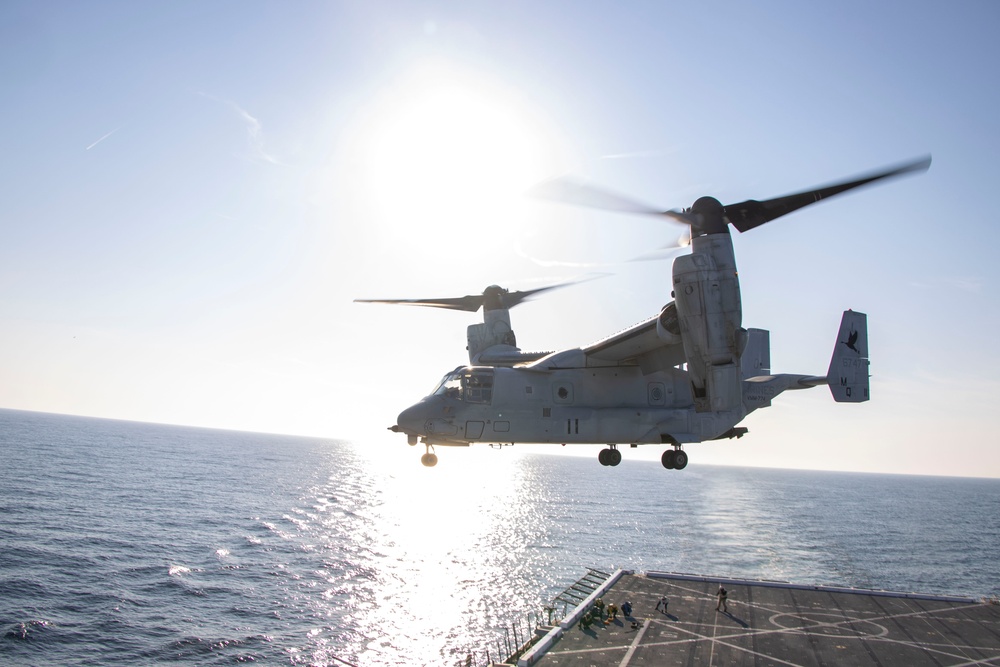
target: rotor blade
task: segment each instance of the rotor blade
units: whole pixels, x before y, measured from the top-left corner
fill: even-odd
[[[374,303],[396,305],[408,305],[432,307],[469,312],[476,312],[483,305],[484,295],[469,295],[464,297],[450,298],[415,299],[384,299],[380,300],[364,299],[355,299],[354,302],[361,303]]]
[[[700,225],[700,216],[689,212],[674,210],[662,210],[606,189],[596,187],[574,179],[563,177],[543,182],[528,191],[529,195],[536,198],[590,208],[644,215],[653,215],[661,218],[665,216],[675,222],[690,227]]]
[[[690,231],[680,237],[677,242],[663,246],[652,251],[647,252],[630,259],[629,262],[646,261],[657,261],[676,257],[677,253],[689,247],[691,243],[691,238]]]
[[[527,290],[506,293],[503,297],[504,306],[508,308],[512,308],[522,302],[544,292],[553,290],[578,284],[603,277],[608,274],[592,274],[582,278],[558,284]]]
[[[524,301],[529,299],[538,294],[571,284],[572,283],[565,283],[563,284],[543,287],[534,289],[507,293],[503,297],[503,303],[505,307],[512,308]]]
[[[658,261],[676,258],[678,252],[682,251],[685,248],[678,246],[667,246],[630,258],[628,262],[637,262]]]
[[[788,195],[763,201],[751,200],[725,206],[724,213],[729,222],[740,232],[744,232],[811,204],[847,191],[876,181],[909,173],[926,171],[931,163],[931,156],[919,160],[884,170],[849,181],[833,184],[816,189]]]
[[[483,294],[451,298],[403,299],[383,299],[379,300],[355,299],[358,303],[375,303],[395,305],[408,305],[432,307],[469,312],[475,312],[485,305],[487,310],[503,308],[508,309],[542,292],[574,284],[574,282],[568,282],[519,292],[510,292],[498,286],[491,286],[486,289]]]
[[[528,195],[536,198],[585,207],[621,212],[661,216],[669,213],[605,189],[595,187],[582,181],[565,177],[561,177],[548,180],[535,186],[528,191]]]
[[[433,307],[470,312],[475,312],[482,308],[487,311],[512,308],[524,301],[544,292],[585,282],[603,277],[608,274],[592,274],[578,279],[558,284],[545,286],[529,290],[511,292],[497,285],[488,286],[481,295],[469,295],[464,297],[450,298],[416,299],[354,299],[355,303],[374,303],[396,305],[408,305]]]
[[[661,214],[671,218],[689,227],[698,227],[701,223],[701,215],[686,211],[680,211],[672,209],[672,210],[665,211]],[[690,230],[688,230],[687,235],[690,240]]]

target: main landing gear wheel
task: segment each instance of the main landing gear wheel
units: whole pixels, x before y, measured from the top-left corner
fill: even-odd
[[[682,450],[679,449],[675,450],[666,450],[661,457],[661,462],[664,467],[668,469],[675,469],[679,470],[685,468],[688,463],[688,455]]]
[[[421,456],[421,463],[426,467],[432,467],[436,465],[438,461],[438,457],[431,450],[431,446],[427,445],[427,450],[425,454]]]
[[[665,469],[675,469],[674,456],[675,453],[674,450],[667,450],[662,454],[661,459],[661,463]]]
[[[688,462],[688,455],[682,450],[675,450],[674,455],[674,463],[675,469],[679,470],[683,469],[687,466]]]
[[[601,465],[608,466],[615,466],[619,465],[622,459],[622,455],[620,451],[614,448],[607,448],[600,451],[598,458]]]

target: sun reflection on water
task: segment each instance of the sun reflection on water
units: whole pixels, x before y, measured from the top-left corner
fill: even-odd
[[[530,481],[516,452],[499,453],[484,449],[446,453],[439,467],[425,469],[411,457],[382,457],[378,451],[358,448],[348,471],[342,451],[332,460],[328,481],[314,489],[313,507],[294,512],[285,518],[298,528],[304,549],[311,542],[324,554],[325,567],[315,573],[322,589],[308,601],[317,617],[333,619],[348,613],[357,636],[352,640],[359,662],[366,664],[417,664],[435,655],[431,665],[460,660],[467,651],[476,651],[495,635],[472,636],[464,628],[497,626],[523,611],[524,591],[499,585],[498,581],[521,579],[519,556],[526,546],[517,539],[525,533],[518,523],[528,521],[537,504],[519,501]],[[321,659],[326,649],[316,634],[310,636],[314,659]]]

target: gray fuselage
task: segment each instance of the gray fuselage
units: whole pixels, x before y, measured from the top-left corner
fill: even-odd
[[[687,372],[675,368],[644,375],[638,366],[619,366],[548,370],[543,371],[525,368],[461,367],[446,376],[434,392],[399,415],[398,426],[404,433],[423,436],[428,443],[443,445],[463,445],[475,442],[502,443],[646,443],[650,444],[694,442],[720,437],[746,416],[747,411],[741,404],[736,410],[696,413]]]

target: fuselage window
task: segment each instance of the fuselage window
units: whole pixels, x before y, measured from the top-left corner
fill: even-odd
[[[464,374],[462,381],[464,389],[464,399],[468,402],[473,403],[488,404],[492,402],[493,376],[492,370],[478,370]]]

